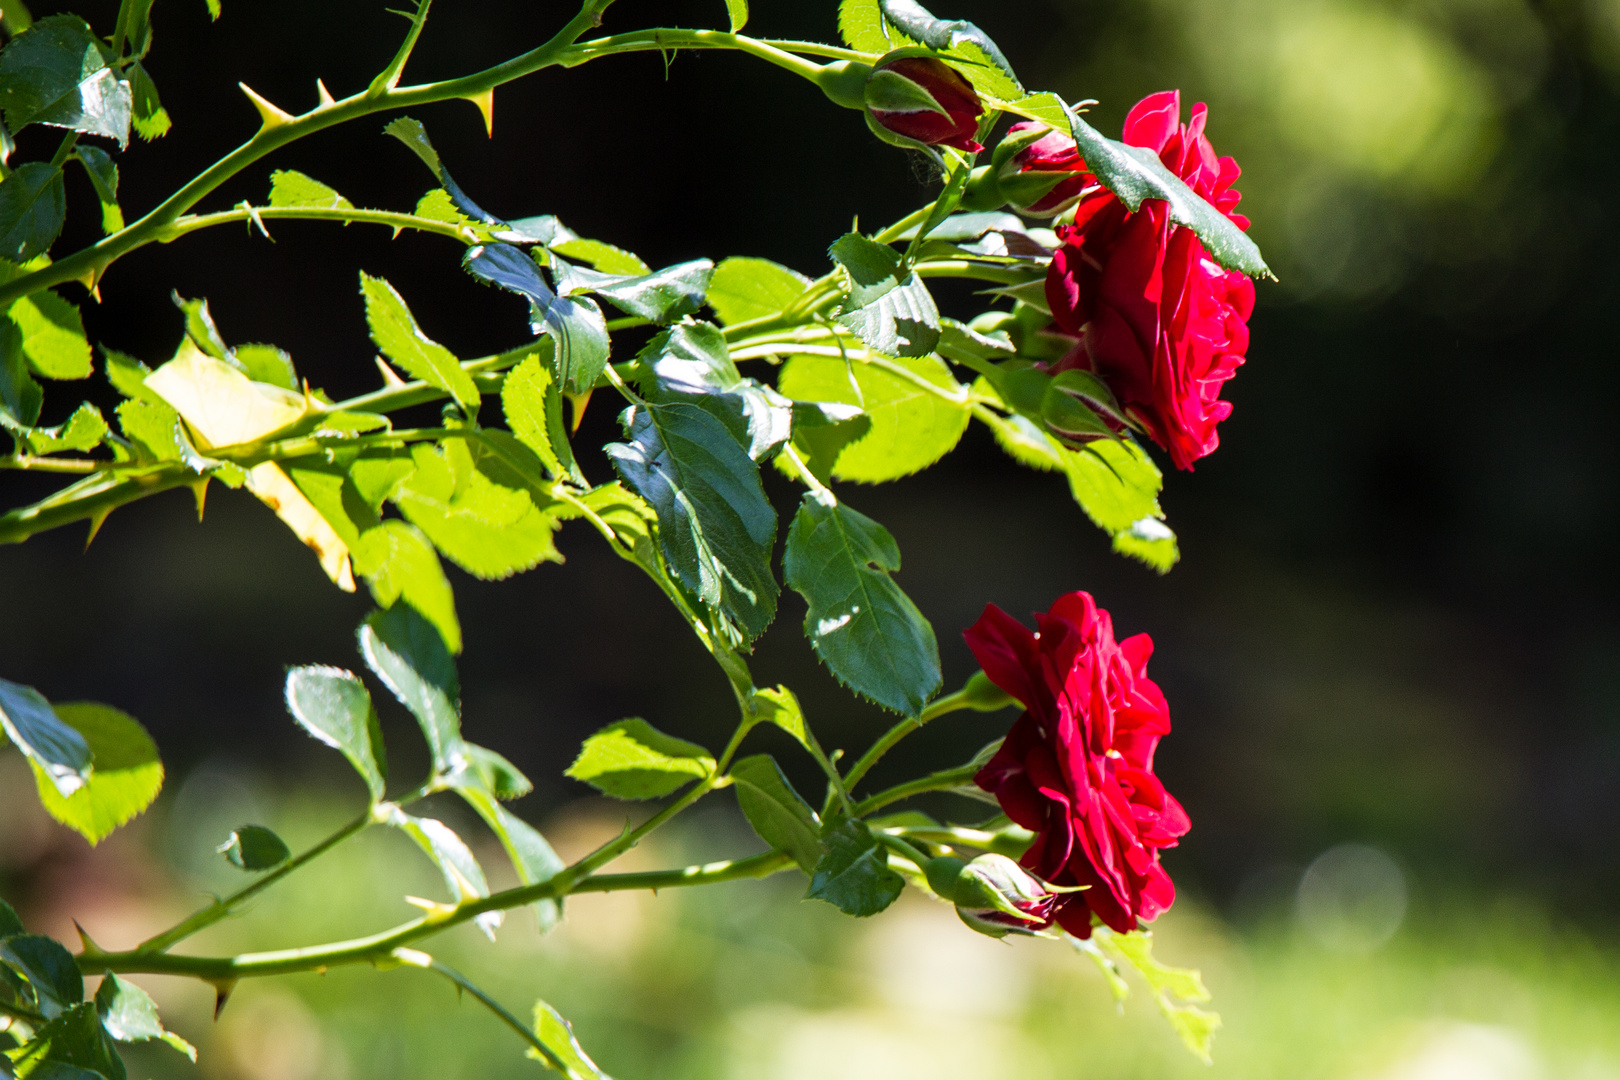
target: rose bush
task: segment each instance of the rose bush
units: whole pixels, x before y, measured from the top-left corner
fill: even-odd
[[[1159,861],[1159,850],[1174,846],[1190,827],[1188,815],[1153,774],[1153,756],[1160,738],[1170,731],[1169,709],[1157,685],[1145,673],[1153,642],[1143,633],[1116,643],[1110,617],[1086,592],[1074,592],[1059,599],[1047,613],[1039,615],[1034,633],[992,603],[964,637],[989,678],[1026,707],[997,753],[975,777],[977,785],[995,795],[1009,818],[1037,835],[1020,862],[1036,875],[1058,886],[1085,886],[1083,891],[1060,896],[1049,917],[1078,938],[1091,936],[1093,914],[1111,929],[1126,933],[1170,908],[1175,888]]]
[[[1128,411],[1183,470],[1218,446],[1217,424],[1232,412],[1231,403],[1220,400],[1221,388],[1243,362],[1249,341],[1247,322],[1254,305],[1253,284],[1244,274],[1226,270],[1214,261],[1191,229],[1173,223],[1162,200],[1147,200],[1134,214],[1108,189],[1097,187],[1078,204],[1073,224],[1058,230],[1061,241],[1046,280],[1047,299],[1059,325],[1079,339],[1053,370],[1084,369],[1104,379]],[[1204,132],[1208,112],[1202,102],[1193,108],[1189,124],[1181,125],[1179,91],[1167,91],[1146,97],[1130,111],[1122,131],[1125,143],[1155,151],[1164,165],[1243,230],[1249,220],[1234,209],[1241,196],[1231,186],[1241,173],[1232,157],[1217,157]]]

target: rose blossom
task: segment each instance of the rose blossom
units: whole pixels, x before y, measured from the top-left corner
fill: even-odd
[[[1057,923],[1078,938],[1090,936],[1093,914],[1115,931],[1128,932],[1171,907],[1175,888],[1159,861],[1159,849],[1173,847],[1190,826],[1187,814],[1153,774],[1153,755],[1159,739],[1171,729],[1164,696],[1145,671],[1153,646],[1146,633],[1115,643],[1110,616],[1085,592],[1074,592],[1059,599],[1047,613],[1037,615],[1037,634],[992,604],[964,636],[989,679],[1026,706],[999,750],[974,780],[994,795],[1010,819],[1037,834],[1020,863],[1038,877],[1059,887],[1088,886],[1081,892],[1062,894],[1051,913]]]
[[[1055,254],[1045,287],[1056,321],[1080,341],[1053,369],[1082,368],[1099,375],[1179,468],[1187,469],[1218,446],[1216,424],[1230,414],[1232,405],[1218,399],[1223,384],[1243,362],[1249,339],[1247,320],[1254,306],[1253,284],[1243,273],[1226,271],[1213,261],[1192,229],[1172,223],[1163,200],[1145,200],[1138,213],[1130,213],[1113,193],[1101,188],[1078,203],[1073,225],[1058,230],[1063,245]],[[1165,166],[1244,230],[1249,219],[1233,211],[1241,195],[1230,188],[1241,173],[1232,157],[1217,157],[1203,133],[1208,113],[1202,102],[1193,108],[1189,124],[1181,125],[1179,91],[1167,91],[1144,98],[1129,113],[1123,129],[1124,142],[1156,151]]]

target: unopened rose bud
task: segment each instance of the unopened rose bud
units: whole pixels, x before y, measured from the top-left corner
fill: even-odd
[[[879,63],[865,83],[864,96],[869,124],[881,139],[903,146],[949,146],[969,153],[984,149],[974,138],[984,106],[967,79],[942,61],[929,57],[905,57]]]
[[[1010,933],[1033,934],[1049,926],[1061,895],[1006,856],[992,853],[979,856],[965,866],[956,880],[953,897],[959,916],[965,924],[978,932],[1000,938]]]
[[[1071,136],[1038,123],[1026,121],[1012,126],[996,151],[993,161],[997,185],[1008,205],[1028,215],[1040,217],[1054,216],[1073,206],[1092,180]]]

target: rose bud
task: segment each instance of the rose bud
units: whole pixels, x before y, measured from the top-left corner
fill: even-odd
[[[1012,933],[1033,934],[1045,929],[1060,898],[1060,890],[1055,890],[1004,855],[991,853],[979,856],[968,864],[950,855],[931,859],[923,869],[931,888],[940,896],[954,903],[963,922],[975,931],[999,938]]]
[[[883,140],[906,147],[945,145],[970,153],[984,149],[974,138],[983,106],[970,83],[959,73],[940,60],[929,57],[907,57],[880,63],[865,82],[864,95],[869,125]]]
[[[1013,208],[1031,216],[1044,217],[1054,216],[1075,205],[1086,188],[1094,184],[1071,136],[1034,122],[1024,121],[1012,126],[995,151],[992,164],[999,192]]]

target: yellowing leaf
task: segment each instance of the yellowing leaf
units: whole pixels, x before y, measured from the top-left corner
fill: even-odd
[[[201,450],[253,441],[287,426],[306,415],[307,403],[300,395],[263,383],[256,383],[231,365],[202,353],[187,338],[174,358],[147,377],[144,383],[173,407],[202,439]]]
[[[281,518],[301,541],[315,553],[328,577],[344,591],[353,592],[356,587],[351,567],[348,547],[310,501],[275,462],[264,462],[248,471],[246,486]]]

